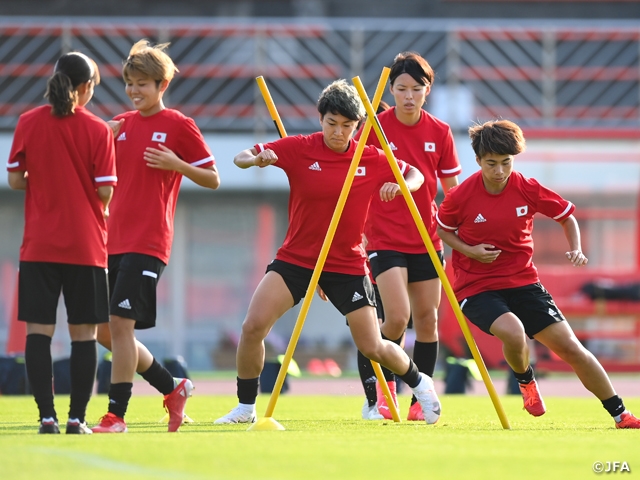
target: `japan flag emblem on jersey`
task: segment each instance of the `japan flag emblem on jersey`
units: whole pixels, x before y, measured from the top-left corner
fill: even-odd
[[[528,206],[524,205],[526,206],[516,207],[516,211],[517,217],[525,216],[528,212]]]
[[[366,176],[366,167],[362,166],[359,166],[356,171],[355,176]]]
[[[154,132],[152,136],[152,141],[157,142],[165,142],[167,134],[166,133],[158,132]]]
[[[424,151],[427,152],[434,152],[436,151],[436,147],[435,143],[431,142],[425,142],[424,147]]]

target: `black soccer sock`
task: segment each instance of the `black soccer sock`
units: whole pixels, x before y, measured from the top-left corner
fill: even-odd
[[[254,405],[258,394],[259,384],[259,377],[251,379],[241,379],[237,376],[237,394],[240,404]]]
[[[416,340],[414,345],[413,360],[419,371],[424,373],[430,377],[433,377],[437,360],[439,342],[420,342]],[[418,400],[412,395],[411,406]]]
[[[73,341],[71,344],[70,367],[71,386],[69,418],[76,418],[83,422],[85,421],[85,417],[87,405],[91,397],[96,377],[97,365],[97,343],[94,339],[89,341]]]
[[[388,382],[395,381],[395,374],[384,366],[381,366],[382,371],[385,379]],[[387,337],[382,333],[381,334],[383,340],[387,340],[392,342],[398,345],[401,343],[404,336],[404,334],[399,338],[394,340]]]
[[[410,363],[408,371],[404,375],[400,375],[400,378],[411,388],[415,388],[419,384],[421,380],[420,373],[417,367],[413,361],[410,358]]]
[[[51,337],[40,334],[30,334],[26,337],[25,360],[26,370],[31,390],[39,410],[40,418],[53,418],[57,420],[56,412],[54,407],[53,384],[52,362],[51,351]]]
[[[175,388],[175,383],[172,374],[154,358],[151,366],[144,372],[139,374],[152,386],[164,395],[170,394]]]
[[[620,415],[625,411],[625,407],[623,402],[621,398],[617,395],[616,395],[608,399],[602,401],[603,406],[609,413],[612,417],[616,417]]]
[[[529,365],[527,369],[524,373],[518,373],[514,371],[513,372],[513,373],[519,384],[527,384],[533,381],[534,379],[534,373],[533,369],[531,365]]]
[[[369,406],[371,407],[377,403],[376,382],[376,378],[374,370],[370,360],[366,357],[358,350],[357,355],[358,370],[363,387]]]
[[[121,418],[124,418],[128,407],[128,403],[131,397],[133,383],[124,382],[122,383],[111,383],[108,396],[109,398],[109,406],[108,411]]]

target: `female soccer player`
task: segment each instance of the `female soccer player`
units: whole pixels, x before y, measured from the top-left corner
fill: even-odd
[[[384,322],[381,327],[382,337],[400,345],[411,316],[416,335],[413,360],[420,371],[433,378],[438,352],[437,311],[440,303],[441,283],[405,201],[387,202],[373,199],[366,225],[367,251],[372,270],[384,307]],[[405,160],[419,169],[425,178],[424,184],[412,194],[441,262],[443,258],[443,245],[436,232],[435,214],[438,177],[445,193],[453,186],[458,184],[457,176],[461,171],[451,130],[448,125],[422,109],[436,76],[428,62],[416,52],[403,52],[396,56],[390,72],[390,91],[394,98],[395,107],[378,115],[378,119],[396,156]],[[384,418],[391,419],[391,413],[378,384],[377,392],[367,386],[366,380],[374,376],[373,368],[364,359],[360,351],[357,363],[368,366],[360,374],[367,393],[367,403],[363,408],[363,419],[379,419],[375,408],[377,396],[377,410]],[[421,409],[414,395],[408,414],[407,420],[424,420]],[[397,404],[395,377],[389,370],[383,370],[394,400]],[[379,141],[375,135],[370,135],[367,143],[380,147]]]
[[[233,161],[241,168],[275,166],[283,169],[289,178],[290,189],[289,212],[289,227],[285,240],[253,295],[243,326],[237,352],[237,380],[238,406],[226,415],[216,420],[215,424],[256,422],[255,402],[258,392],[259,376],[264,364],[264,339],[277,320],[304,297],[356,146],[352,137],[364,115],[364,108],[355,89],[342,79],[327,86],[321,94],[317,106],[322,131],[308,136],[287,137],[265,145],[259,144],[238,154]],[[366,146],[361,160],[319,282],[324,293],[342,314],[346,316],[356,345],[367,357],[379,362],[398,374],[413,390],[421,404],[428,423],[436,423],[440,406],[432,402],[433,382],[419,371],[400,347],[380,337],[371,283],[367,275],[366,258],[361,242],[366,214],[372,195],[378,192],[383,201],[392,201],[400,191],[399,185],[393,182],[393,176],[383,152],[372,146]],[[424,182],[420,172],[402,161],[397,161],[410,190],[415,190]]]
[[[127,430],[124,418],[131,395],[133,378],[136,370],[152,385],[165,395],[164,404],[169,413],[169,432],[177,431],[183,420],[185,402],[193,387],[189,379],[176,379],[154,359],[148,349],[135,338],[134,329],[153,328],[156,318],[156,285],[169,259],[173,235],[173,219],[182,175],[204,188],[217,189],[220,182],[214,158],[194,121],[175,110],[164,107],[163,95],[177,70],[172,60],[164,51],[169,44],[152,46],[144,39],[133,46],[123,68],[126,91],[136,110],[115,117],[117,165],[121,180],[112,204],[112,214],[109,220],[109,237],[110,333],[104,328],[99,334],[100,342],[113,352],[108,412],[92,430],[97,433],[119,433]]]
[[[96,324],[108,321],[107,249],[106,216],[116,180],[115,157],[112,132],[107,124],[84,108],[93,96],[94,88],[100,81],[98,69],[94,61],[78,51],[61,56],[56,63],[53,76],[49,78],[45,95],[50,105],[38,107],[21,115],[16,128],[8,165],[8,177],[10,188],[26,190],[24,235],[20,255],[18,319],[27,322],[25,359],[28,378],[40,415],[39,433],[48,434],[60,433],[52,389],[51,339],[55,329],[58,299],[62,290],[67,310],[71,347],[71,391],[69,417],[66,427],[67,434],[84,434],[91,433],[85,422],[86,408],[92,392],[97,369]]]
[[[534,338],[555,353],[572,367],[585,387],[595,395],[614,419],[617,428],[640,428],[640,421],[625,409],[622,399],[616,394],[606,373],[598,361],[578,340],[550,295],[539,282],[537,271],[532,261],[533,249],[532,232],[534,214],[540,213],[556,220],[563,228],[569,247],[566,257],[574,267],[586,266],[588,260],[581,250],[580,231],[573,213],[575,205],[540,184],[534,179],[525,177],[513,169],[514,156],[525,150],[525,140],[521,129],[512,121],[500,120],[473,126],[468,131],[480,170],[448,193],[437,214],[438,232],[443,240],[454,249],[452,258],[455,275],[454,289],[462,310],[468,319],[482,330],[499,338],[503,344],[503,353],[517,380],[524,400],[524,408],[533,416],[543,415],[546,410],[530,363],[526,337]]]

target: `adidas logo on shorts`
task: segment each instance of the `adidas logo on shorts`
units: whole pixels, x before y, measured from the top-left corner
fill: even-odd
[[[124,300],[117,305],[120,307],[126,309],[132,309],[132,307],[129,301],[129,299],[126,299]]]
[[[362,295],[357,292],[355,292],[352,298],[352,302],[355,302],[360,300],[364,298]]]

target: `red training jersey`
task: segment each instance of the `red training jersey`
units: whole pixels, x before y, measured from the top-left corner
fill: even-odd
[[[194,166],[205,168],[214,165],[215,160],[200,131],[192,119],[173,109],[165,109],[156,114],[145,117],[137,111],[131,111],[115,117],[114,120],[125,119],[115,141],[117,166],[119,174],[119,184],[110,207],[108,251],[110,255],[126,253],[140,253],[156,257],[166,264],[169,260],[174,228],[174,216],[182,175],[175,171],[160,170],[148,167],[143,156],[147,147],[159,148],[162,143],[184,161]]]
[[[325,145],[322,131],[306,136],[300,135],[281,139],[267,144],[258,144],[254,148],[259,152],[269,148],[277,154],[278,161],[273,165],[282,169],[288,177],[290,186],[289,209],[289,227],[283,244],[277,252],[277,259],[307,268],[314,269],[358,142],[352,139],[346,152],[338,154]],[[324,266],[323,271],[354,275],[364,275],[368,273],[362,239],[365,221],[372,195],[377,194],[384,182],[395,182],[392,172],[382,151],[372,146],[366,146],[363,153],[339,223]],[[403,175],[410,168],[405,162],[398,160],[398,165]],[[390,202],[400,202],[403,198],[396,198]]]
[[[45,262],[107,267],[107,234],[102,202],[96,192],[97,187],[113,185],[117,182],[112,131],[105,122],[82,107],[76,106],[74,114],[62,117],[53,116],[50,105],[45,105],[31,110],[21,115],[16,127],[7,168],[11,172],[28,172],[25,202],[25,221],[23,241],[20,251],[20,261]]]
[[[412,195],[436,250],[440,252],[443,248],[442,242],[438,236],[435,215],[437,208],[435,201],[437,193],[437,179],[455,176],[461,173],[461,166],[458,158],[452,133],[449,125],[423,110],[420,119],[415,125],[408,126],[397,120],[394,107],[379,114],[378,118],[394,156],[402,158],[421,171],[425,178],[423,185],[417,190]],[[382,202],[378,196],[372,202],[365,228],[365,233],[368,241],[367,250],[391,250],[411,254],[420,254],[428,252],[404,199],[397,202]],[[367,140],[368,144],[380,147],[379,139],[372,129]],[[356,137],[361,136],[361,129]]]
[[[533,229],[533,217],[537,212],[561,222],[574,212],[575,206],[556,193],[541,185],[534,179],[525,177],[516,171],[512,173],[504,190],[498,194],[491,194],[485,190],[481,171],[477,171],[460,185],[449,190],[437,214],[437,221],[442,228],[449,231],[457,231],[459,238],[469,246],[484,243],[493,245],[502,252],[493,263],[486,264],[472,259],[454,250],[452,256],[454,272],[454,290],[459,301],[485,291],[520,287],[538,282],[538,272],[532,261],[534,247],[531,234]]]

